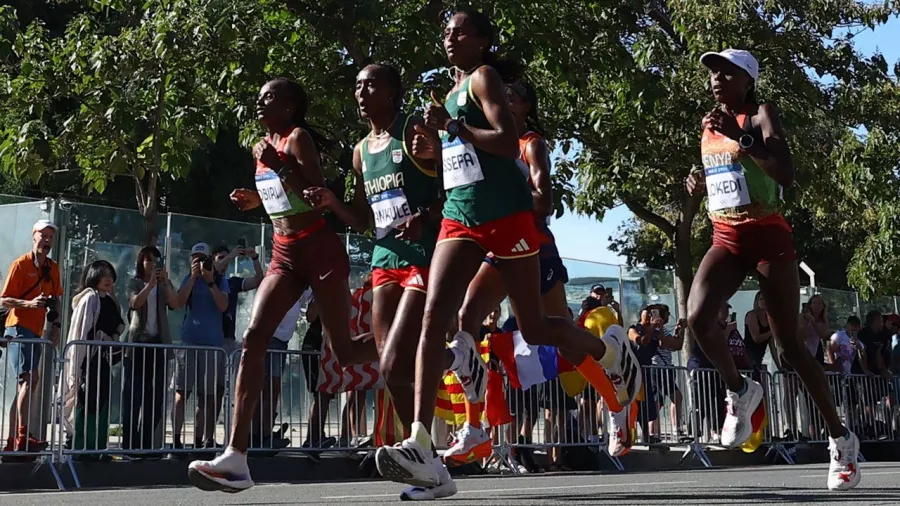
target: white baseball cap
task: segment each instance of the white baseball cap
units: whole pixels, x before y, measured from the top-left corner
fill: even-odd
[[[192,247],[191,254],[192,255],[202,254],[206,256],[211,256],[211,251],[210,246],[206,243],[201,242],[196,244]]]
[[[32,230],[33,233],[41,231],[51,227],[54,231],[58,231],[58,226],[49,220],[43,219],[39,220],[33,225]]]
[[[733,49],[726,49],[720,52],[708,52],[703,54],[700,59],[701,64],[709,68],[710,61],[716,58],[720,58],[725,60],[746,71],[755,82],[759,79],[759,64],[755,57],[749,52],[745,50]]]

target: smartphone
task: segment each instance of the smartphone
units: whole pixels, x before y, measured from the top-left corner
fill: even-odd
[[[730,315],[729,320],[731,322],[736,322],[737,313],[736,312],[732,312]]]
[[[651,317],[655,319],[660,317],[660,310],[658,309],[651,309]]]
[[[237,246],[242,249],[246,249],[246,239],[242,238],[239,238],[237,242]]]

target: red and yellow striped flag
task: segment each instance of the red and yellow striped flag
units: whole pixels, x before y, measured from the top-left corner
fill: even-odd
[[[435,415],[448,423],[456,425],[461,425],[466,421],[465,396],[463,388],[452,372],[448,372],[444,377],[442,382],[439,386],[438,394],[435,406]],[[490,348],[489,339],[484,339],[479,346],[482,357],[487,363],[490,356]],[[478,404],[478,409],[483,412],[484,408],[484,401]]]

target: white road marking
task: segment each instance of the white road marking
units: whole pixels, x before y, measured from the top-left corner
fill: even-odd
[[[892,475],[900,475],[900,471],[895,471],[873,472],[865,472],[864,467],[862,473],[863,478],[869,476]],[[822,473],[814,475],[806,475],[800,476],[797,478],[821,478],[828,474],[826,469]]]
[[[643,487],[657,485],[678,485],[695,484],[699,481],[669,481],[665,482],[655,482],[607,483],[580,485],[544,487],[520,488],[491,489],[461,490],[457,494],[482,494],[538,491],[563,490],[593,488],[624,487]],[[399,491],[391,494],[355,495],[333,496],[324,496],[320,499],[334,500],[351,499],[360,499],[390,497],[395,497],[399,495]]]

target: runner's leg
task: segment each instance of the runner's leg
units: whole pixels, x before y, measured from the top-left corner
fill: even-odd
[[[698,344],[709,359],[716,367],[730,390],[737,391],[743,389],[744,381],[738,370],[730,353],[727,342],[721,335],[721,330],[717,328],[718,314],[722,306],[739,288],[745,277],[746,273],[738,257],[734,255],[724,248],[713,246],[705,255],[696,274],[690,290],[687,307],[688,315],[688,323]]]
[[[268,342],[272,337],[279,323],[293,304],[297,301],[306,287],[299,284],[297,277],[289,274],[275,273],[265,277],[258,290],[251,313],[251,322],[244,335],[243,350],[237,376],[235,391],[234,426],[232,430],[230,445],[222,455],[210,461],[193,461],[189,467],[189,477],[197,487],[206,490],[218,490],[239,491],[253,486],[247,465],[246,457],[253,416],[258,404],[261,391],[264,371],[264,360],[268,347]]]
[[[396,305],[386,310],[395,314],[386,334],[381,357],[381,370],[393,400],[397,414],[406,432],[412,426],[415,401],[414,397],[415,369],[417,346],[422,327],[422,317],[425,306],[426,294],[419,290],[408,288],[404,290],[400,285],[389,285],[400,289],[400,297]],[[376,309],[381,312],[376,302]]]
[[[766,298],[768,311],[773,333],[781,344],[783,357],[793,366],[827,425],[831,436],[836,437],[844,436],[846,430],[843,425],[832,400],[830,388],[823,369],[809,353],[798,337],[799,280],[796,261],[761,264],[758,267],[760,288]],[[772,301],[772,307],[768,308],[769,296]]]

